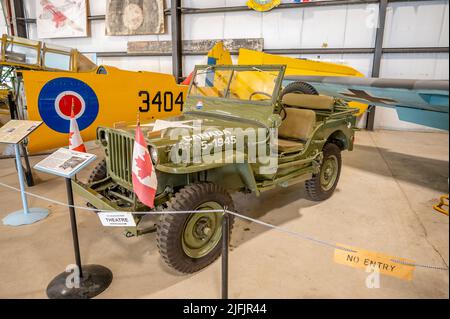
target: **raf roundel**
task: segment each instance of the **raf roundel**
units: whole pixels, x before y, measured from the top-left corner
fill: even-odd
[[[79,80],[71,78],[57,78],[46,83],[39,94],[38,105],[40,116],[47,126],[56,131],[62,133],[69,133],[70,129],[70,119],[72,107],[73,107],[76,120],[79,127],[80,131],[85,129],[91,125],[97,117],[99,112],[99,104],[97,96],[91,87],[85,83]]]

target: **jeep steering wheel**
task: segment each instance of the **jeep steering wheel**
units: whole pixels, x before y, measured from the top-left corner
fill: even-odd
[[[249,97],[250,102],[254,96],[257,95],[263,95],[269,98],[270,99],[273,97],[269,94],[265,92],[258,91],[254,91],[256,92],[251,93]]]

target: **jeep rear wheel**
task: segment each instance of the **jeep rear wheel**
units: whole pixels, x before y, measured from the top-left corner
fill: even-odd
[[[341,156],[341,150],[336,144],[328,143],[323,147],[323,160],[318,174],[313,175],[313,178],[309,180],[305,183],[307,193],[312,200],[317,201],[322,201],[331,197],[334,192],[339,181],[342,163]]]
[[[183,188],[173,196],[167,205],[167,211],[187,211],[198,210],[200,213],[194,214],[166,214],[162,215],[157,226],[157,244],[159,251],[165,262],[168,266],[182,273],[193,273],[204,268],[216,260],[221,255],[222,240],[222,227],[223,213],[201,213],[204,210],[222,210],[226,207],[227,209],[232,211],[234,207],[231,196],[221,187],[212,183],[199,183],[189,185]],[[233,223],[233,216],[230,216],[230,228]]]

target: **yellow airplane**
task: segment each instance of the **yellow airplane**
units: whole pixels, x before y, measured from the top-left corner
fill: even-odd
[[[100,126],[107,126],[111,127],[124,122],[136,121],[137,112],[140,112],[142,121],[178,115],[182,112],[187,89],[186,86],[177,85],[172,75],[148,72],[134,72],[121,70],[111,66],[100,66],[95,71],[82,73],[51,72],[35,71],[22,71],[27,104],[28,118],[32,120],[41,120],[45,123],[29,138],[28,151],[34,153],[62,146],[67,146],[70,126],[70,116],[72,104],[83,140],[88,141],[96,138],[96,129]]]
[[[245,49],[239,49],[238,65],[270,65],[279,64],[286,65],[286,75],[319,76],[342,76],[363,77],[364,75],[357,70],[351,67],[339,64],[326,62],[299,59],[276,55],[269,54],[257,51]],[[233,63],[229,51],[224,47],[223,43],[219,42],[215,46],[208,54],[208,65],[224,65]],[[259,86],[264,93],[264,87],[271,87],[270,82],[272,78],[261,78],[265,75],[259,75],[254,72],[248,72],[244,74],[241,72],[238,76],[244,79],[238,83],[259,82]],[[210,81],[214,81],[216,88],[220,86],[220,81],[228,76],[219,72],[210,75]],[[357,116],[364,114],[369,105],[357,102],[349,102],[350,106],[360,109]],[[247,88],[243,86],[239,88],[235,88],[235,91],[244,95]],[[189,85],[192,75],[190,75],[183,84]]]
[[[15,75],[20,73],[24,87],[25,102],[20,105],[27,119],[44,121],[36,133],[29,137],[27,147],[29,154],[68,145],[68,138],[71,108],[74,104],[75,115],[83,138],[86,142],[95,139],[97,126],[113,126],[121,122],[135,121],[138,110],[143,120],[179,115],[183,107],[187,87],[177,85],[172,75],[147,72],[130,72],[107,66],[99,67],[75,49],[59,47],[32,40],[6,35],[1,37],[0,64],[1,85],[10,80],[8,74],[14,73],[13,79],[20,78]],[[10,89],[5,85],[6,90],[0,90],[0,100],[5,100]],[[9,111],[1,108],[2,114]]]
[[[288,57],[269,54],[245,49],[241,49],[239,52],[238,63],[242,65],[256,64],[260,65],[269,64],[281,64],[286,65],[286,76],[292,75],[313,76],[341,76],[364,77],[362,73],[351,67],[334,63],[309,60],[292,58]],[[349,106],[360,109],[356,116],[360,116],[366,112],[369,105],[357,102],[349,102]]]

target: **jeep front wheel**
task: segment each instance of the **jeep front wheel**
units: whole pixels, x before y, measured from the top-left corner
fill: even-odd
[[[312,200],[317,201],[322,201],[331,197],[335,190],[340,177],[342,161],[341,158],[341,150],[336,144],[328,143],[323,147],[323,159],[319,173],[314,175],[312,179],[308,180],[305,184],[307,193]]]
[[[88,185],[90,186],[94,183],[102,180],[106,178],[107,176],[107,172],[106,159],[104,159],[98,163],[92,171],[89,177],[88,181]],[[95,206],[88,202],[85,204],[90,208],[96,208]]]
[[[166,214],[162,215],[157,226],[157,244],[159,251],[165,262],[168,266],[182,273],[194,273],[204,268],[216,260],[221,255],[222,240],[222,227],[223,213],[201,213],[201,211],[214,210],[223,210],[225,206],[227,209],[232,211],[234,207],[231,196],[221,187],[212,183],[195,183],[187,186],[183,188],[173,196],[167,205],[167,211],[189,211],[198,210],[200,213],[192,214]],[[230,228],[232,225],[234,216],[230,216]]]

